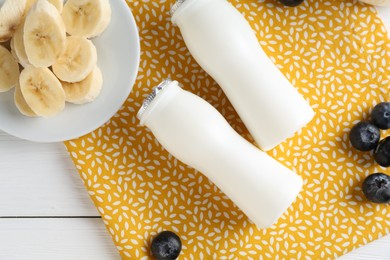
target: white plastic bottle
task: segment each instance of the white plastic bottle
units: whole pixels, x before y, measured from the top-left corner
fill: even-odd
[[[199,64],[209,75],[215,79],[222,88],[260,148],[264,150],[270,150],[307,124],[314,117],[314,112],[310,106],[272,62],[262,49],[250,25],[234,6],[225,0],[178,0],[171,10],[173,23],[179,27],[188,49]]]
[[[250,143],[233,130],[229,124],[215,108],[199,97],[180,88],[177,81],[166,80],[153,90],[152,94],[147,98],[138,114],[141,125],[146,125],[152,132],[163,147],[179,160],[201,172],[221,189],[259,228],[266,228],[272,225],[286,210],[292,204],[302,187],[302,179],[296,174]]]

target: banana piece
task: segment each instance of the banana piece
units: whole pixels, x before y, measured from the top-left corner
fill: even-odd
[[[111,18],[112,12],[109,0],[104,0],[103,3],[103,20],[99,25],[96,30],[89,39],[90,38],[98,37],[99,36],[106,30],[109,25],[111,21]]]
[[[63,8],[63,0],[48,0],[48,2],[54,5],[60,13],[62,12]],[[25,11],[26,15],[27,15],[32,6],[38,1],[36,0],[27,0],[26,8]]]
[[[63,19],[66,26],[67,31],[70,35],[79,36],[90,38],[95,37],[99,35],[106,29],[110,22],[111,18],[111,8],[109,0],[69,0],[65,3],[62,15]]]
[[[64,1],[62,0],[46,0],[50,3],[56,8],[57,8],[58,12],[60,12],[61,13],[64,6]],[[26,16],[28,13],[32,7],[37,1],[38,0],[27,0],[26,11],[25,9]]]
[[[65,46],[66,36],[65,26],[57,9],[46,0],[38,0],[36,4],[32,8],[27,15],[24,27],[24,33],[23,37],[24,41],[25,49],[29,62],[36,67],[48,67],[55,63],[57,59],[61,54]]]
[[[20,88],[19,82],[15,85],[14,100],[16,106],[21,113],[26,116],[31,117],[35,117],[37,116],[27,103],[26,100],[25,100]]]
[[[65,93],[60,82],[51,71],[47,68],[37,68],[33,66],[29,66],[22,71],[20,75],[20,80],[19,80],[21,91],[27,104],[36,115],[44,117],[49,117],[53,116],[57,114],[63,110],[65,106]]]
[[[89,103],[95,100],[99,95],[101,91],[103,83],[103,79],[101,71],[96,65],[94,69],[87,77],[87,78],[80,82],[72,83],[62,82],[62,85],[65,92],[66,97],[66,101],[71,103],[78,104],[84,104]]]
[[[77,36],[69,36],[66,40],[66,45],[64,50],[62,54],[58,59],[53,65],[52,68],[54,73],[61,81],[70,82],[78,82],[84,80],[92,71],[96,65],[97,61],[97,52],[96,48],[90,40]]]
[[[11,40],[11,52],[17,60],[24,68],[30,65],[30,63],[27,57],[24,44],[24,36],[23,38],[24,32],[24,21],[18,28],[15,32],[14,35]]]
[[[36,2],[38,0],[27,0],[26,5],[25,12],[25,16],[29,15],[28,14],[28,13],[32,7]]]
[[[60,13],[62,13],[64,4],[63,5],[63,0],[48,0],[51,4],[55,6]]]
[[[17,62],[10,52],[4,47],[0,45],[0,92],[5,92],[9,90],[14,87],[17,83],[19,76],[19,66]]]
[[[0,42],[4,42],[10,39],[21,22],[25,13],[26,1],[28,0],[6,0],[0,8]]]

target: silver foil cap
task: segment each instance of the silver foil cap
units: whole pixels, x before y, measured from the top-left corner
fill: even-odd
[[[172,7],[170,11],[171,18],[174,14],[186,0],[177,0]]]
[[[144,99],[142,107],[140,109],[137,114],[137,117],[140,121],[142,117],[154,100],[163,89],[171,83],[174,82],[170,79],[166,79],[157,86],[153,88],[151,93]]]

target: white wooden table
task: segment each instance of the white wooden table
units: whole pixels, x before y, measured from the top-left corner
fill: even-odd
[[[88,195],[67,153],[63,144],[40,144],[24,141],[10,136],[0,131],[0,260],[26,259],[31,260],[59,259],[86,260],[101,260],[120,259],[115,247]],[[376,241],[341,258],[342,260],[373,259],[377,260],[390,259],[390,235],[380,240]],[[390,28],[390,8],[379,8],[380,14]]]

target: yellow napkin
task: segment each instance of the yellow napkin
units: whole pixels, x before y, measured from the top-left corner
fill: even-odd
[[[177,28],[171,24],[168,12],[173,1],[127,1],[139,26],[142,47],[141,66],[137,82],[127,102],[110,122],[87,136],[65,143],[78,169],[87,189],[123,258],[128,259],[149,259],[149,242],[158,231],[172,230],[181,237],[183,244],[181,259],[327,259],[342,255],[351,250],[389,233],[390,221],[390,207],[386,205],[375,205],[365,200],[360,188],[364,177],[371,173],[384,170],[375,165],[369,153],[361,153],[351,149],[348,139],[349,130],[358,120],[367,119],[371,108],[379,101],[388,100],[390,64],[390,43],[384,26],[372,7],[350,0],[307,0],[298,8],[285,8],[275,0],[235,0],[231,1],[245,16],[255,30],[265,51],[289,79],[309,101],[316,112],[315,120],[293,137],[268,153],[304,178],[304,188],[294,205],[274,226],[266,230],[259,230],[203,175],[177,161],[162,148],[147,129],[138,125],[136,114],[144,97],[162,80],[168,77],[182,82],[187,89],[207,100],[219,110],[239,133],[251,140],[247,131],[220,88],[197,64],[188,51]]]

